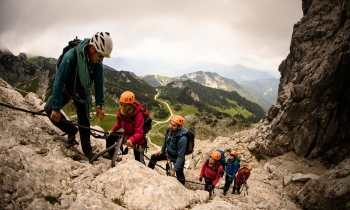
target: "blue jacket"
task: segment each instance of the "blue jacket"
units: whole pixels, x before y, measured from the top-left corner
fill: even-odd
[[[164,142],[162,146],[161,150],[164,154],[166,152],[167,155],[170,160],[175,163],[173,168],[172,170],[176,172],[176,171],[180,169],[182,164],[185,159],[185,154],[187,143],[187,137],[182,134],[186,134],[189,131],[185,128],[183,126],[175,135],[171,136],[168,127],[165,137]],[[178,141],[177,145],[176,143],[176,139],[178,135],[183,135]]]
[[[225,171],[227,173],[231,175],[232,175],[232,179],[235,179],[236,174],[238,170],[240,167],[240,161],[238,157],[236,157],[232,160],[229,158],[227,158],[225,164],[226,164]]]
[[[62,101],[62,92],[64,87],[68,89],[72,92],[74,91],[74,85],[76,93],[84,92],[84,89],[79,80],[79,75],[75,80],[76,67],[77,57],[74,53],[74,48],[66,52],[58,69],[53,86],[52,97],[52,110],[59,110],[63,108]],[[99,63],[88,63],[88,66],[90,74],[90,79],[93,80],[95,87],[95,93],[96,105],[104,105],[104,75],[102,63],[98,62]],[[77,47],[77,52],[83,55],[87,63],[88,62],[87,51],[87,47],[84,47],[89,43],[90,39],[84,39]]]

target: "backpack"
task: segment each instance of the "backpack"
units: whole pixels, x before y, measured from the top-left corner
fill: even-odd
[[[141,106],[141,110],[144,120],[144,125],[143,129],[144,131],[144,135],[146,135],[152,128],[152,121],[153,121],[149,115],[149,111],[148,110],[142,103],[136,101],[134,102]]]
[[[194,143],[195,135],[192,131],[188,130],[188,132],[184,134],[177,136],[175,144],[177,145],[180,138],[185,135],[187,138],[187,144],[186,146],[185,155],[189,155],[193,153],[194,149]],[[169,129],[168,128],[167,133],[169,133]]]
[[[133,102],[137,104],[141,107],[141,112],[143,116],[144,121],[143,132],[144,130],[144,135],[146,135],[152,128],[152,121],[153,121],[149,114],[149,112],[147,108],[141,103],[137,101]],[[119,114],[119,110],[116,118],[121,119],[120,115]],[[131,122],[134,123],[134,122],[135,121]]]
[[[76,46],[83,40],[81,40],[76,37],[74,40],[69,41],[67,46],[63,48],[62,53],[59,57],[57,61],[56,68],[57,70],[59,67],[60,63],[61,63],[64,56],[66,52],[73,48],[74,48],[76,52]],[[75,54],[76,56],[76,53]]]

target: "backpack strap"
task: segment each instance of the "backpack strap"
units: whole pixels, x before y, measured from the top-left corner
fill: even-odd
[[[181,137],[186,136],[187,138],[187,133],[183,134],[176,136],[176,138],[175,143],[177,147],[178,142]],[[189,140],[188,138],[187,140]]]

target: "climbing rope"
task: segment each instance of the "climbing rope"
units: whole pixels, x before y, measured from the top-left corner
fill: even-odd
[[[48,117],[47,114],[41,113],[45,110],[43,110],[37,112],[24,109],[17,107],[11,106],[13,105],[6,104],[2,102],[0,102],[0,105],[16,110],[28,113],[35,115],[38,115]],[[76,124],[71,121],[66,120],[61,118],[60,121],[66,123],[82,128],[94,131],[105,134],[105,135],[109,132],[106,132],[92,128],[77,124]]]

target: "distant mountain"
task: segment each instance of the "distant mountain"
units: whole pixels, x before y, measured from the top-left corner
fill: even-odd
[[[133,72],[138,76],[142,76],[148,74],[161,74],[165,72],[175,72],[183,68],[180,64],[172,64],[165,62],[164,61],[152,58],[146,59],[130,59],[119,57],[115,58],[112,58],[106,59],[102,62],[106,65],[116,70],[122,70],[126,71]]]
[[[174,77],[178,77],[181,75],[191,72],[196,72],[200,71],[207,72],[214,72],[226,78],[232,79],[239,83],[241,81],[247,81],[264,79],[273,78],[277,78],[266,72],[261,71],[238,64],[236,65],[227,65],[212,63],[197,62],[193,64],[187,64],[171,63],[156,59],[152,58],[147,59],[143,59],[127,58],[118,57],[116,58],[110,58],[104,60],[104,64],[109,66],[117,70],[123,70],[133,72],[138,76],[144,76],[148,74],[159,75]]]
[[[194,105],[200,112],[215,113],[226,113],[242,119],[247,119],[252,122],[256,122],[264,117],[265,113],[261,106],[256,103],[250,101],[240,95],[235,91],[227,91],[219,89],[212,88],[204,86],[196,82],[189,80],[184,81],[176,81],[172,82],[167,85],[162,87],[157,87],[161,92],[160,98],[170,101],[174,107],[180,107],[184,105]]]
[[[260,105],[266,112],[277,97],[278,82],[274,82],[279,80],[275,78],[266,79],[261,82],[257,80],[249,82],[243,85],[239,84],[234,80],[223,77],[216,73],[199,71],[197,72],[186,74],[179,77],[172,78],[156,75],[146,75],[141,78],[150,84],[155,87],[164,86],[169,83],[178,80],[180,81],[191,80],[205,86],[230,91],[235,91],[243,97],[247,98],[247,99]],[[267,82],[271,80],[271,84]]]
[[[154,87],[165,86],[169,83],[176,80],[180,80],[180,77],[171,77],[163,76],[155,74],[148,74],[140,78],[145,81],[149,84]]]
[[[154,98],[157,93],[156,89],[135,75],[134,73],[126,71],[117,71],[110,67],[105,65],[104,67],[105,85],[105,94],[114,99],[115,100],[119,97],[121,93],[127,90],[132,91],[135,95],[137,100],[143,102],[150,110],[152,106],[156,110],[157,108],[162,107]]]
[[[192,66],[185,69],[185,72],[196,72],[200,71],[209,72],[213,72],[217,73],[226,78],[232,79],[239,83],[239,82],[244,81],[258,80],[262,79],[275,78],[275,77],[268,73],[250,68],[246,67],[242,65],[226,65],[209,63],[197,62]]]
[[[276,101],[278,95],[279,79],[275,78],[267,78],[269,79],[264,79],[249,81],[242,81],[241,80],[240,85],[246,89],[250,88],[251,87],[261,95],[265,97],[264,98],[268,99],[272,103]]]

